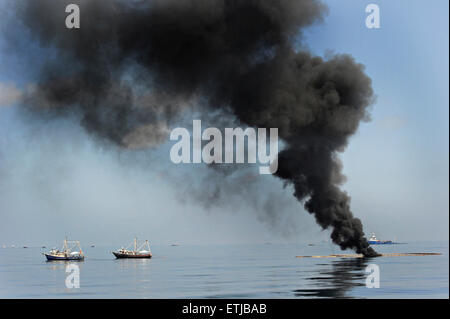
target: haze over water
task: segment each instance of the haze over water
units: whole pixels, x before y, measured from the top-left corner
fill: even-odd
[[[342,252],[328,243],[315,243],[313,247],[303,244],[208,245],[152,246],[153,258],[140,260],[116,260],[110,252],[118,247],[85,247],[86,261],[75,263],[80,266],[80,289],[67,289],[65,285],[67,262],[46,262],[42,252],[49,250],[36,247],[24,248],[0,248],[0,298],[449,298],[449,274],[448,241],[435,242],[421,242],[376,247],[379,252],[441,252],[442,256],[400,257],[388,257],[371,259],[347,258],[298,259],[296,255],[322,255]],[[380,288],[365,288],[366,275],[365,268],[372,262],[380,267]]]

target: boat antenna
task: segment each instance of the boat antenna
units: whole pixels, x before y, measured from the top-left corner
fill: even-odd
[[[65,236],[64,243],[64,251],[66,251],[68,249],[67,244],[67,236]]]

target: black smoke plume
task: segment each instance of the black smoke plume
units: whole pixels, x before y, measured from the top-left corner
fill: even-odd
[[[101,140],[109,140],[122,147],[138,148],[160,143],[166,139],[169,125],[191,102],[200,100],[212,111],[230,112],[239,122],[252,127],[277,127],[286,146],[279,156],[279,167],[276,175],[295,189],[294,195],[316,219],[323,229],[332,228],[332,240],[343,249],[351,248],[367,256],[377,256],[365,238],[360,220],[354,217],[350,209],[350,197],[338,187],[344,180],[338,154],[343,151],[362,120],[368,119],[368,108],[373,102],[371,80],[364,72],[364,67],[345,54],[323,58],[311,55],[302,45],[302,29],[322,20],[327,8],[318,0],[153,0],[147,1],[93,0],[29,1],[19,0],[13,2],[18,19],[24,23],[34,40],[56,52],[55,59],[49,58],[33,91],[28,93],[24,103],[38,113],[49,114],[81,113],[83,126]],[[65,7],[70,3],[79,4],[81,11],[81,28],[69,30],[65,26]]]

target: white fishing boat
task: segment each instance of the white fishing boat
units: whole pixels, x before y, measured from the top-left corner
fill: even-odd
[[[44,253],[48,261],[61,260],[79,261],[84,260],[84,254],[81,248],[80,241],[68,241],[66,237],[61,250],[53,248],[49,253]]]

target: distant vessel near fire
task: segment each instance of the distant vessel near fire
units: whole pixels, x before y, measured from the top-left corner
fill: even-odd
[[[61,260],[80,261],[84,260],[84,254],[81,248],[80,241],[69,241],[65,237],[62,250],[53,249],[48,253],[44,253],[48,261]]]
[[[113,251],[112,253],[115,257],[119,259],[122,258],[151,258],[152,256],[148,240],[144,240],[146,241],[138,247],[138,243],[137,238],[134,238],[134,242],[127,247],[128,248],[123,248],[123,247],[117,251]],[[130,246],[134,246],[132,250],[129,249]],[[148,249],[143,249],[143,248],[147,248]]]
[[[392,244],[396,244],[395,242],[391,240],[387,240],[383,241],[378,239],[377,238],[373,232],[372,235],[368,241],[369,244],[372,245]]]

